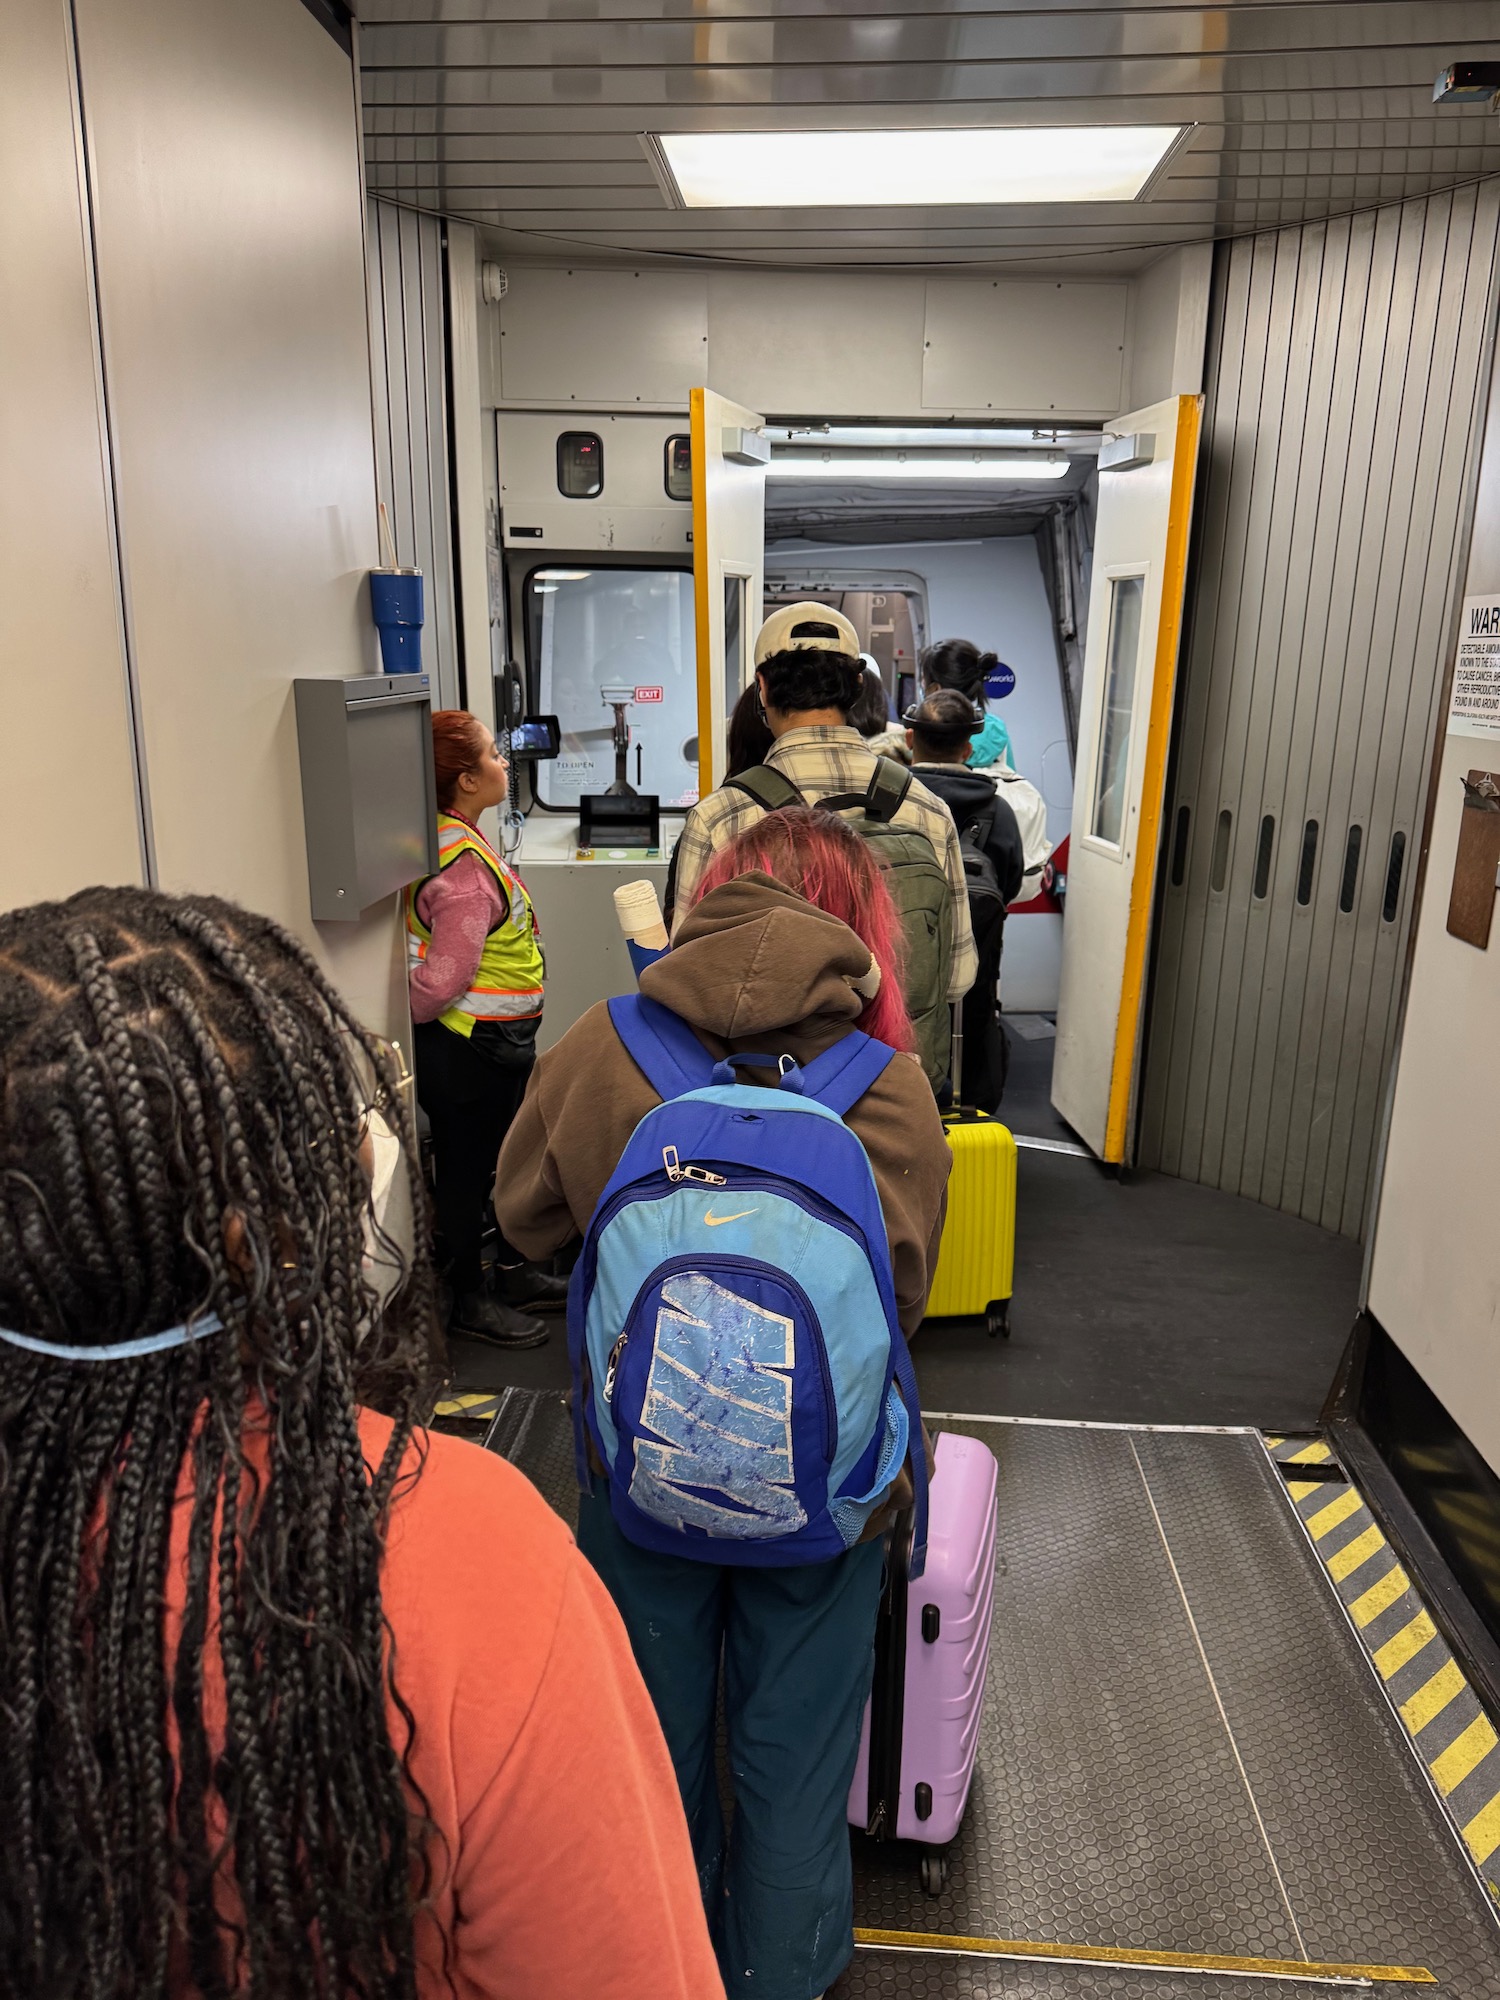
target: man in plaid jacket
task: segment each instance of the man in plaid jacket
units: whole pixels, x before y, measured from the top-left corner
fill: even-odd
[[[810,806],[832,795],[866,792],[878,761],[847,717],[865,678],[858,636],[850,620],[832,607],[810,602],[780,608],[762,624],[755,646],[756,680],[767,723],[775,740],[764,761],[792,783]],[[946,877],[953,895],[953,947],[948,984],[949,1001],[959,1001],[973,984],[977,965],[959,837],[947,807],[915,779],[890,823],[926,836]],[[762,816],[765,809],[744,791],[726,785],[699,802],[688,815],[674,858],[674,922],[692,905],[698,881],[713,853]]]

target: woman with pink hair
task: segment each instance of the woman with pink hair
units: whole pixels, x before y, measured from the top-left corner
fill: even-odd
[[[760,2000],[805,2000],[829,1986],[852,1956],[852,1887],[846,1808],[872,1670],[885,1526],[911,1489],[905,1469],[859,1543],[834,1559],[798,1567],[734,1567],[647,1550],[624,1537],[599,1477],[580,1501],[579,1542],[619,1606],[672,1753],[722,1972],[730,1992],[753,1990]],[[847,823],[826,811],[791,809],[765,815],[712,857],[669,951],[641,974],[641,993],[683,1018],[715,1059],[734,1052],[793,1058],[804,1067],[856,1028],[908,1054],[915,1042],[901,994],[898,917],[873,853]],[[637,1123],[661,1100],[625,1049],[601,1003],[544,1056],[502,1154],[497,1208],[507,1237],[528,1257],[547,1256],[584,1229]],[[950,1157],[930,1089],[916,1059],[891,1061],[844,1119],[868,1155],[887,1230],[900,1325],[908,1338],[920,1323],[936,1261]],[[732,1837],[726,1834],[716,1782],[715,1737],[721,1665],[735,1799]],[[776,1071],[745,1067],[744,1078],[775,1078]]]

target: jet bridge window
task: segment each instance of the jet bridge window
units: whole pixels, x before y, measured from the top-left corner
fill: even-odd
[[[658,794],[664,808],[685,809],[697,800],[697,691],[693,577],[687,569],[548,565],[529,572],[523,595],[534,713],[558,715],[562,742],[556,759],[536,765],[539,803],[548,808],[572,810],[583,792],[602,792],[614,781],[613,712],[603,701],[604,688],[630,687],[628,778],[641,792]]]
[[[559,491],[564,497],[584,499],[595,498],[602,494],[604,484],[603,445],[599,434],[588,432],[571,431],[560,434],[557,441],[557,480]]]
[[[1095,839],[1118,848],[1122,843],[1129,772],[1145,578],[1139,574],[1111,578],[1106,664],[1093,805],[1090,830]]]
[[[688,434],[674,434],[667,438],[664,449],[664,486],[667,496],[674,501],[689,502],[692,498],[691,441]]]

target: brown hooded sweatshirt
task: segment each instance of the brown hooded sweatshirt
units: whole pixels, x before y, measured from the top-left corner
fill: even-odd
[[[703,898],[683,921],[671,951],[641,974],[640,991],[687,1019],[716,1058],[732,1050],[791,1056],[805,1064],[847,1034],[864,1005],[848,983],[868,970],[870,952],[847,926],[767,875],[739,876]],[[591,1008],[539,1062],[499,1158],[495,1207],[506,1238],[527,1257],[544,1258],[583,1230],[637,1122],[660,1100],[621,1044],[603,1003]],[[950,1156],[932,1094],[919,1064],[899,1054],[846,1118],[870,1159],[888,1232],[901,1323],[909,1338],[922,1318],[937,1258]],[[765,1073],[746,1068],[741,1080],[761,1084]]]

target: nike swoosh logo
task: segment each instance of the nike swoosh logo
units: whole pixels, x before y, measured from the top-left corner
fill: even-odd
[[[758,1207],[725,1216],[715,1215],[710,1210],[706,1210],[703,1220],[706,1226],[712,1227],[742,1219],[758,1212]]]

